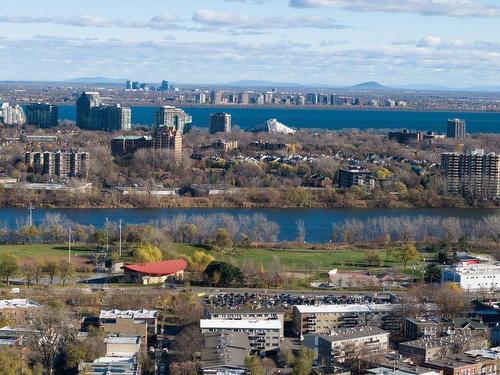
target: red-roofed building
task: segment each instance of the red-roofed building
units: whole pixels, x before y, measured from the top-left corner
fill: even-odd
[[[127,265],[123,267],[124,271],[124,282],[135,283],[146,285],[163,283],[168,280],[179,280],[183,279],[183,273],[188,263],[183,259],[174,259],[170,260],[167,260],[151,263]]]

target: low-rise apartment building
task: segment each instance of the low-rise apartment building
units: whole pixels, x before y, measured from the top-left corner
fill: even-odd
[[[139,310],[120,310],[115,309],[111,310],[101,310],[99,317],[99,327],[107,333],[123,336],[139,336],[144,344],[147,345],[147,340],[148,336],[153,336],[157,334],[157,322],[158,314],[156,310],[147,310],[143,309]]]
[[[359,168],[351,168],[349,169],[339,169],[339,188],[344,188],[348,189],[354,186],[360,186],[372,191],[375,187],[375,177],[373,172]]]
[[[431,361],[435,359],[443,358],[452,354],[460,353],[469,350],[488,348],[489,344],[487,335],[483,332],[471,331],[464,331],[459,333],[457,332],[449,336],[430,338],[424,338],[412,341],[401,343],[399,346],[399,350],[402,355],[412,358],[415,362],[420,363]]]
[[[405,318],[404,331],[406,340],[415,340],[426,337],[437,337],[447,335],[455,331],[472,330],[479,330],[487,334],[489,330],[488,326],[484,324],[477,318],[462,318],[450,319],[435,317],[426,317],[422,318]]]
[[[280,338],[284,338],[284,318],[285,312],[283,308],[257,308],[243,307],[234,309],[226,308],[219,308],[207,307],[206,314],[209,319],[230,320],[276,320],[280,322]]]
[[[493,348],[491,349],[474,350],[461,354],[447,357],[426,362],[426,366],[442,371],[443,375],[497,375],[500,370],[499,366],[500,354],[500,348]]]
[[[245,332],[238,332],[222,330],[218,332],[210,332],[203,334],[203,344],[201,354],[201,361],[200,365],[203,375],[246,375],[246,369],[245,360],[250,353],[250,344],[248,336]]]
[[[233,320],[211,319],[202,319],[200,322],[200,327],[203,334],[211,332],[218,332],[223,330],[235,332],[244,332],[248,335],[251,351],[258,353],[280,350],[280,335],[281,325],[278,320]]]
[[[21,323],[31,315],[37,309],[42,306],[35,302],[28,299],[12,299],[8,300],[4,299],[5,300],[0,300],[0,319],[6,318],[11,320],[17,323]]]
[[[366,327],[341,329],[333,331],[331,335],[322,335],[318,336],[318,361],[330,365],[342,362],[354,352],[358,352],[367,355],[371,353],[387,351],[389,348],[389,337],[390,333],[377,327],[371,327]]]
[[[322,305],[318,306],[304,305],[297,305],[293,307],[293,329],[296,334],[300,336],[307,334],[328,334],[335,329],[369,325],[376,326],[389,330],[400,328],[399,316],[400,306],[396,304],[350,304],[348,305]]]

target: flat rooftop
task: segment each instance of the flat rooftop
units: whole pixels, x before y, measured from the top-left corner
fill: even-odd
[[[109,344],[139,344],[140,342],[140,336],[109,336],[104,339],[104,343]]]
[[[33,308],[40,307],[41,305],[33,301],[26,299],[12,299],[8,300],[4,299],[5,300],[0,300],[0,309],[6,309],[27,308]]]
[[[280,321],[276,320],[233,320],[211,319],[200,319],[200,329],[225,329],[229,330],[240,329],[258,329],[277,330],[281,330],[281,325]]]
[[[389,335],[389,332],[377,327],[371,326],[362,326],[364,327],[349,328],[345,328],[333,330],[331,335],[322,335],[318,338],[331,342],[334,342],[353,339],[373,336],[386,334]]]
[[[208,307],[207,310],[210,313],[221,314],[239,314],[237,313],[246,314],[270,314],[274,313],[279,314],[284,314],[285,310],[281,307],[271,308],[258,308],[247,306],[242,306],[244,307],[235,308],[223,307],[219,308],[215,307]]]
[[[114,319],[118,318],[125,319],[134,319],[138,320],[143,319],[153,319],[157,317],[157,310],[148,310],[144,309],[136,310],[122,310],[114,309],[112,310],[101,310],[99,317],[99,319]]]
[[[329,304],[325,305],[298,305],[294,306],[299,312],[304,314],[311,313],[347,313],[351,312],[356,313],[384,312],[393,311],[400,307],[399,305],[393,304]]]

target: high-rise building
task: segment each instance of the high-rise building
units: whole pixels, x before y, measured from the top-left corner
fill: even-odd
[[[176,129],[182,134],[185,132],[186,125],[191,124],[192,120],[192,117],[182,110],[173,106],[163,106],[156,111],[154,117],[154,126],[157,128],[163,126]]]
[[[227,133],[231,131],[231,114],[223,112],[218,112],[210,114],[210,118],[209,133],[214,134],[219,132],[223,132]]]
[[[161,82],[160,91],[168,91],[170,90],[170,86],[169,81],[164,80]]]
[[[182,133],[178,130],[172,127],[162,126],[156,128],[153,134],[153,140],[152,142],[154,149],[160,150],[167,149],[173,150],[176,159],[179,160],[182,154]]]
[[[238,94],[238,102],[239,104],[248,105],[249,103],[249,94],[245,92],[242,92]]]
[[[28,125],[33,125],[37,126],[41,128],[50,128],[58,125],[58,107],[47,103],[32,103],[27,105],[26,106],[26,117]]]
[[[493,153],[485,153],[483,149],[479,149],[464,153],[443,153],[441,157],[441,164],[447,180],[448,191],[457,194],[461,194],[467,197],[489,199],[498,199],[500,196],[500,155]]]
[[[44,174],[50,176],[67,177],[88,178],[89,160],[89,153],[87,152],[67,150],[63,151],[60,150],[56,152],[42,152],[38,151],[25,153],[25,162],[29,172],[37,174]]]
[[[215,90],[210,93],[210,98],[211,104],[218,105],[222,103],[222,93],[219,91],[215,91]]]
[[[315,93],[307,93],[306,96],[306,104],[314,104],[312,105],[318,104],[318,95]]]
[[[95,92],[83,92],[77,100],[77,126],[82,129],[91,130],[113,131],[118,130],[131,130],[131,109],[128,107],[123,107],[118,104],[111,106],[103,104],[100,97],[99,93]]]
[[[129,80],[127,80],[126,83],[126,90],[132,90],[132,82]]]
[[[9,103],[1,103],[0,110],[0,123],[7,125],[22,125],[26,122],[26,118],[22,107],[18,105],[10,106]]]
[[[205,93],[201,92],[196,95],[196,103],[203,104],[207,103],[206,102],[206,97]]]
[[[86,129],[94,129],[98,128],[97,123],[97,117],[94,108],[98,108],[103,105],[100,96],[98,92],[84,92],[77,98],[76,111],[76,124],[79,128]]]
[[[447,126],[447,137],[450,138],[455,138],[460,139],[465,138],[466,134],[466,124],[465,120],[464,120],[456,118],[454,119],[448,119]]]

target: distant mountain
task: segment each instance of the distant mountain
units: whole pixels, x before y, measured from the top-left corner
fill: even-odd
[[[304,86],[302,85],[297,83],[275,82],[271,81],[251,80],[239,80],[239,81],[227,83],[224,85],[230,86],[253,87],[295,87]]]
[[[96,76],[98,77],[82,77],[70,79],[65,81],[66,82],[81,83],[93,83],[108,84],[125,83],[126,79],[117,79],[106,77]]]
[[[371,82],[366,82],[354,85],[349,87],[350,89],[363,90],[388,90],[392,89],[392,88],[385,86],[375,81],[369,81]]]

